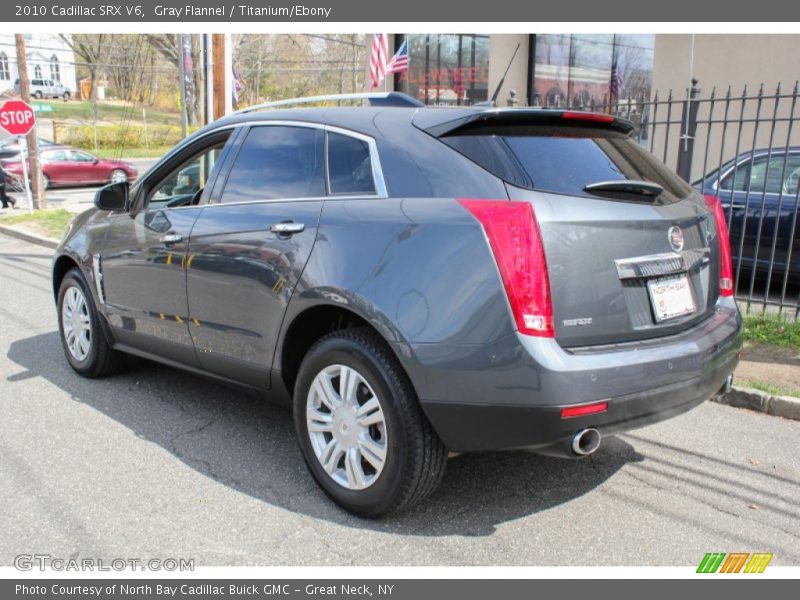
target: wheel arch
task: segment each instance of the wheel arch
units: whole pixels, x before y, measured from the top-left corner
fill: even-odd
[[[411,381],[410,375],[403,364],[403,357],[399,355],[394,344],[403,341],[396,330],[387,331],[385,326],[350,306],[344,306],[339,303],[320,303],[302,307],[284,325],[280,340],[279,352],[275,355],[281,360],[277,366],[285,388],[289,395],[293,394],[296,376],[303,358],[316,341],[332,332],[359,327],[365,327],[374,331],[383,341],[397,359]]]

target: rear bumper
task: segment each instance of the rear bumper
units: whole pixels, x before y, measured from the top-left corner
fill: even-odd
[[[738,363],[738,354],[741,347],[741,319],[733,302],[724,301],[709,319],[679,336],[611,347],[564,350],[552,340],[518,335],[499,342],[488,349],[464,349],[446,358],[438,344],[412,348],[416,359],[408,369],[429,420],[448,448],[454,451],[500,450],[523,447],[542,448],[564,444],[580,429],[595,427],[605,434],[636,428],[681,414],[706,400],[721,388]],[[561,408],[606,400],[609,408],[604,413],[568,419],[561,419]]]

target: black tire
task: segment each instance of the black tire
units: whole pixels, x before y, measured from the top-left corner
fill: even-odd
[[[49,177],[45,174],[43,174],[42,177],[43,186],[45,190],[47,190],[51,189],[52,185],[52,183]]]
[[[41,99],[43,98],[43,94],[41,91],[37,91],[34,93],[34,97],[37,99]]]
[[[335,332],[319,340],[305,356],[299,370],[294,393],[294,420],[300,447],[309,470],[324,492],[342,507],[360,516],[372,518],[407,509],[427,498],[439,486],[447,461],[447,450],[422,412],[410,381],[394,355],[380,336],[370,329],[360,328]],[[376,393],[383,411],[388,438],[385,462],[381,471],[373,483],[364,489],[350,489],[338,483],[325,471],[312,446],[306,419],[306,406],[311,386],[316,376],[324,369],[333,365],[342,365],[355,369]]]
[[[67,102],[69,101],[71,97],[71,93],[69,91],[65,91],[67,92],[64,92],[62,97],[65,102]]]
[[[88,378],[97,378],[117,373],[123,365],[124,354],[113,349],[107,340],[102,330],[100,321],[101,317],[98,313],[88,284],[82,272],[77,268],[72,268],[64,277],[59,288],[57,307],[58,307],[58,320],[60,337],[66,358],[72,368],[79,374]],[[85,300],[89,319],[90,335],[89,348],[85,358],[81,359],[73,355],[68,347],[63,314],[66,293],[74,286],[79,290]]]

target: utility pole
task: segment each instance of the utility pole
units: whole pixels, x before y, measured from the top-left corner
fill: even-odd
[[[31,175],[31,187],[34,200],[35,208],[40,209],[46,208],[46,197],[44,189],[41,166],[38,157],[37,128],[33,127],[27,135],[26,139]],[[30,83],[27,68],[27,61],[24,34],[15,34],[18,73],[20,84],[21,99],[27,103],[31,104]]]
[[[225,34],[212,34],[212,60],[213,82],[213,115],[215,120],[225,116],[225,96],[226,92],[225,87]]]
[[[178,34],[178,62],[179,70],[180,90],[181,118],[181,134],[183,139],[187,136],[188,114],[186,87],[186,74],[185,61],[186,61],[184,45],[184,34]]]

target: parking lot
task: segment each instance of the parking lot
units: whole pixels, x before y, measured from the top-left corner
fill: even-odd
[[[774,565],[800,564],[800,463],[797,458],[800,423],[709,403],[671,421],[607,439],[600,451],[585,461],[567,461],[520,452],[452,457],[442,486],[428,502],[409,513],[377,521],[360,520],[330,503],[307,473],[296,445],[289,413],[245,394],[150,362],[136,361],[122,376],[91,381],[75,376],[62,356],[50,283],[50,250],[0,235],[0,345],[7,356],[0,363],[0,473],[0,500],[6,508],[0,518],[0,564],[9,565],[19,553],[43,553],[66,557],[192,557],[198,565],[694,565],[708,552],[772,552]]]

